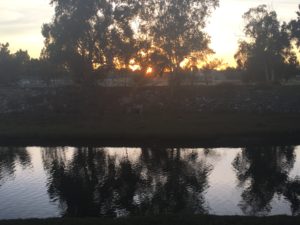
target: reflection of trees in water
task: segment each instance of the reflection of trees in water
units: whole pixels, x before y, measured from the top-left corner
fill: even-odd
[[[81,148],[74,151],[74,156],[70,161],[62,160],[66,158],[59,155],[64,151],[58,151],[61,153],[50,153],[56,149],[46,150],[43,155],[45,166],[50,175],[48,187],[49,194],[53,200],[59,200],[61,204],[62,210],[65,216],[93,216],[104,215],[113,216],[143,214],[153,214],[173,212],[205,213],[203,191],[208,187],[207,178],[210,168],[203,161],[199,161],[197,153],[193,152],[186,153],[178,149],[142,149],[140,158],[136,161],[124,156],[121,160],[116,156],[111,156],[105,149]]]
[[[275,195],[284,195],[286,199],[290,201],[293,214],[297,211],[293,208],[299,208],[299,198],[294,196],[298,194],[295,191],[299,186],[296,181],[289,180],[289,174],[293,167],[295,162],[295,158],[294,147],[270,147],[264,148],[260,147],[256,148],[244,148],[241,153],[239,153],[232,164],[236,171],[240,186],[245,188],[242,194],[242,201],[240,202],[240,206],[243,212],[248,215],[267,215],[271,210],[271,202]]]
[[[63,165],[67,162],[66,153],[66,149],[64,148],[60,148],[56,147],[54,148],[48,147],[50,148],[43,148],[42,153],[42,158],[44,167],[46,171],[52,170],[51,169],[54,163],[55,164]]]
[[[285,191],[284,196],[285,194],[286,199],[290,202],[291,206],[292,214],[295,215],[300,215],[300,179],[298,178],[297,178],[293,180],[288,182]]]
[[[1,147],[0,150],[0,186],[3,184],[4,180],[5,180],[14,176],[17,164],[18,165],[19,165],[24,169],[27,167],[31,165],[31,158],[29,154],[25,148],[5,147]]]
[[[142,149],[141,161],[144,166],[143,171],[147,175],[147,187],[153,190],[147,191],[153,195],[145,201],[151,206],[147,210],[152,210],[152,213],[184,212],[203,213],[207,213],[204,204],[205,202],[203,193],[208,187],[207,178],[211,168],[202,161],[198,161],[198,152],[195,151],[187,153],[179,149]]]
[[[66,152],[62,149],[45,149],[43,153],[43,162],[50,176],[48,183],[48,191],[52,200],[59,200],[63,211],[66,216],[70,215],[83,216],[92,216],[96,214],[96,204],[94,200],[97,181],[96,169],[101,174],[103,160],[102,151],[95,151],[91,149],[79,148],[70,161],[66,161]]]

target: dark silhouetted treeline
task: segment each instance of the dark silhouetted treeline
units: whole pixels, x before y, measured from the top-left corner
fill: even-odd
[[[20,50],[15,53],[10,53],[8,44],[0,44],[0,82],[5,85],[38,81],[46,84],[50,84],[59,79],[66,79],[73,83],[94,84],[108,77],[115,76],[131,77],[136,84],[144,84],[149,75],[161,77],[168,73],[169,80],[168,85],[193,84],[200,80],[204,83],[209,84],[215,71],[226,67],[220,60],[212,59],[214,52],[209,48],[210,38],[204,30],[207,23],[207,19],[219,4],[218,0],[108,0],[104,1],[88,0],[52,0],[51,4],[55,9],[55,14],[51,22],[42,26],[42,34],[45,39],[45,45],[42,51],[40,59],[31,59],[26,51]],[[235,55],[237,68],[226,68],[223,74],[225,78],[252,82],[275,83],[286,81],[299,74],[298,47],[300,47],[300,11],[297,12],[298,17],[290,22],[280,22],[275,11],[269,10],[264,4],[248,10],[243,17],[245,22],[244,33],[244,40],[240,40],[238,50]]]
[[[0,85],[6,86],[15,85],[17,84],[22,86],[23,83],[30,82],[43,82],[43,84],[49,84],[52,80],[59,79],[63,77],[68,74],[68,71],[61,66],[53,64],[49,60],[41,59],[31,59],[27,51],[20,50],[15,53],[11,53],[9,49],[9,44],[7,43],[5,44],[0,44]]]
[[[243,18],[245,22],[244,32],[245,36],[245,40],[241,40],[239,44],[239,49],[235,56],[239,68],[245,72],[245,79],[250,81],[273,82],[279,82],[282,80],[287,80],[298,73],[299,65],[296,53],[292,47],[295,40],[297,44],[300,37],[297,33],[297,31],[300,27],[299,17],[296,22],[294,20],[289,23],[280,23],[278,19],[275,11],[269,11],[265,5],[261,5],[256,8],[252,8],[243,15]]]

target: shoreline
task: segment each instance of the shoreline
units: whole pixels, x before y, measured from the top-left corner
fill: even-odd
[[[169,215],[167,216],[157,216],[137,217],[121,218],[117,219],[105,218],[79,218],[45,219],[39,219],[17,220],[0,220],[0,225],[67,225],[79,225],[83,224],[88,225],[129,225],[127,224],[136,225],[134,224],[143,225],[172,225],[180,225],[184,224],[195,225],[203,224],[218,225],[259,225],[263,224],[268,225],[295,225],[300,223],[300,217],[284,216],[257,217],[243,216],[219,216],[197,215]]]
[[[228,86],[198,87],[194,86],[188,87],[134,87],[112,88],[85,88],[79,89],[74,87],[46,89],[36,88],[27,89],[11,88],[0,90],[0,145],[27,145],[56,146],[60,145],[71,146],[91,146],[134,147],[159,145],[170,147],[237,147],[253,145],[291,145],[300,144],[300,86],[234,86]]]
[[[43,117],[36,115],[10,115],[0,119],[0,146],[76,146],[97,147],[101,146],[118,147],[134,147],[151,146],[174,147],[239,147],[255,145],[295,145],[300,144],[300,114],[235,114],[184,114],[168,116],[163,114],[136,116],[116,114],[118,115],[103,115],[96,117],[64,117],[60,116],[52,117]],[[177,119],[183,117],[187,119]]]
[[[190,138],[160,138],[126,138],[122,137],[108,138],[98,137],[100,138],[76,137],[78,136],[70,137],[37,137],[39,138],[30,137],[22,138],[18,136],[0,137],[0,146],[3,147],[7,146],[14,147],[37,147],[35,146],[44,147],[56,147],[60,146],[67,147],[110,147],[114,148],[123,147],[131,148],[148,147],[180,148],[238,148],[256,146],[283,146],[294,145],[292,146],[300,145],[300,132],[292,136],[288,135],[284,136],[280,135],[269,136],[265,137],[259,136],[232,138],[234,137],[204,139]]]

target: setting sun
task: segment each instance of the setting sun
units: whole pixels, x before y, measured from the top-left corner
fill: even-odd
[[[153,73],[153,68],[152,67],[148,67],[146,71],[147,76],[148,75]]]
[[[129,67],[132,71],[136,71],[141,70],[141,66],[136,64],[134,65],[130,65]]]

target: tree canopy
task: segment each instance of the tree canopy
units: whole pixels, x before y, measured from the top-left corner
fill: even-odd
[[[210,61],[213,50],[209,48],[210,38],[204,29],[207,24],[207,19],[219,4],[219,0],[86,0],[49,0],[55,8],[55,14],[51,22],[43,25],[42,29],[45,45],[39,60],[32,60],[26,51],[20,50],[14,54],[10,53],[8,44],[0,44],[0,64],[1,68],[0,77],[4,83],[10,83],[25,74],[42,74],[46,77],[51,77],[56,73],[72,75],[73,81],[95,83],[93,78],[100,79],[111,72],[120,73],[124,75],[133,74],[140,76],[150,71],[154,74],[160,76],[167,71],[177,79],[183,74],[198,74],[199,68],[204,76],[221,67],[226,68],[220,60]],[[276,12],[268,9],[266,5],[262,5],[250,9],[242,16],[245,22],[244,33],[244,38],[240,40],[235,57],[238,67],[236,71],[244,75],[245,80],[256,82],[279,82],[287,80],[299,72],[299,62],[295,51],[300,48],[300,5],[297,14],[297,18],[287,23],[279,21]]]
[[[297,15],[297,19],[295,19],[291,21],[290,21],[289,26],[290,32],[291,30],[291,35],[292,39],[296,41],[296,44],[299,49],[300,45],[300,6],[299,4],[299,9],[296,13]]]
[[[43,26],[42,33],[45,38],[45,47],[43,51],[43,57],[47,58],[68,68],[80,79],[87,77],[97,69],[108,68],[118,68],[123,67],[128,68],[131,62],[134,61],[139,64],[159,64],[161,61],[161,68],[167,68],[178,69],[182,61],[186,58],[191,57],[194,52],[204,51],[208,49],[209,37],[203,30],[205,26],[207,17],[218,4],[218,0],[169,0],[165,1],[151,0],[145,0],[141,1],[135,0],[84,0],[52,0],[51,4],[55,6],[55,15],[52,22]]]
[[[244,30],[245,40],[240,41],[238,51],[235,55],[238,66],[245,71],[248,79],[254,81],[270,82],[279,81],[283,78],[288,79],[296,69],[298,65],[297,59],[295,53],[292,51],[291,38],[289,34],[288,27],[286,23],[281,24],[278,20],[277,15],[275,11],[269,11],[265,5],[261,5],[256,8],[252,8],[244,14],[245,26]]]
[[[18,77],[23,76],[28,73],[28,68],[30,61],[30,57],[27,51],[19,50],[17,52],[13,53],[10,52],[8,43],[4,44],[0,44],[0,79],[1,83],[6,85],[10,84],[15,83]]]
[[[136,51],[136,43],[133,39],[133,30],[131,24],[136,14],[138,3],[130,0],[126,1],[117,1],[75,0],[52,0],[51,4],[55,6],[55,15],[52,22],[43,26],[42,33],[45,38],[45,48],[43,52],[43,56],[55,61],[57,63],[63,64],[71,70],[77,78],[82,79],[92,73],[94,69],[100,66],[115,67],[120,63],[128,64],[131,57]]]
[[[156,0],[144,0],[143,3],[142,25],[144,33],[146,33],[148,38],[153,46],[160,50],[161,54],[168,60],[168,66],[172,68],[172,70],[178,70],[184,59],[191,59],[194,53],[204,52],[207,53],[210,38],[203,30],[206,25],[207,18],[218,5],[219,0],[168,0],[164,1]]]

